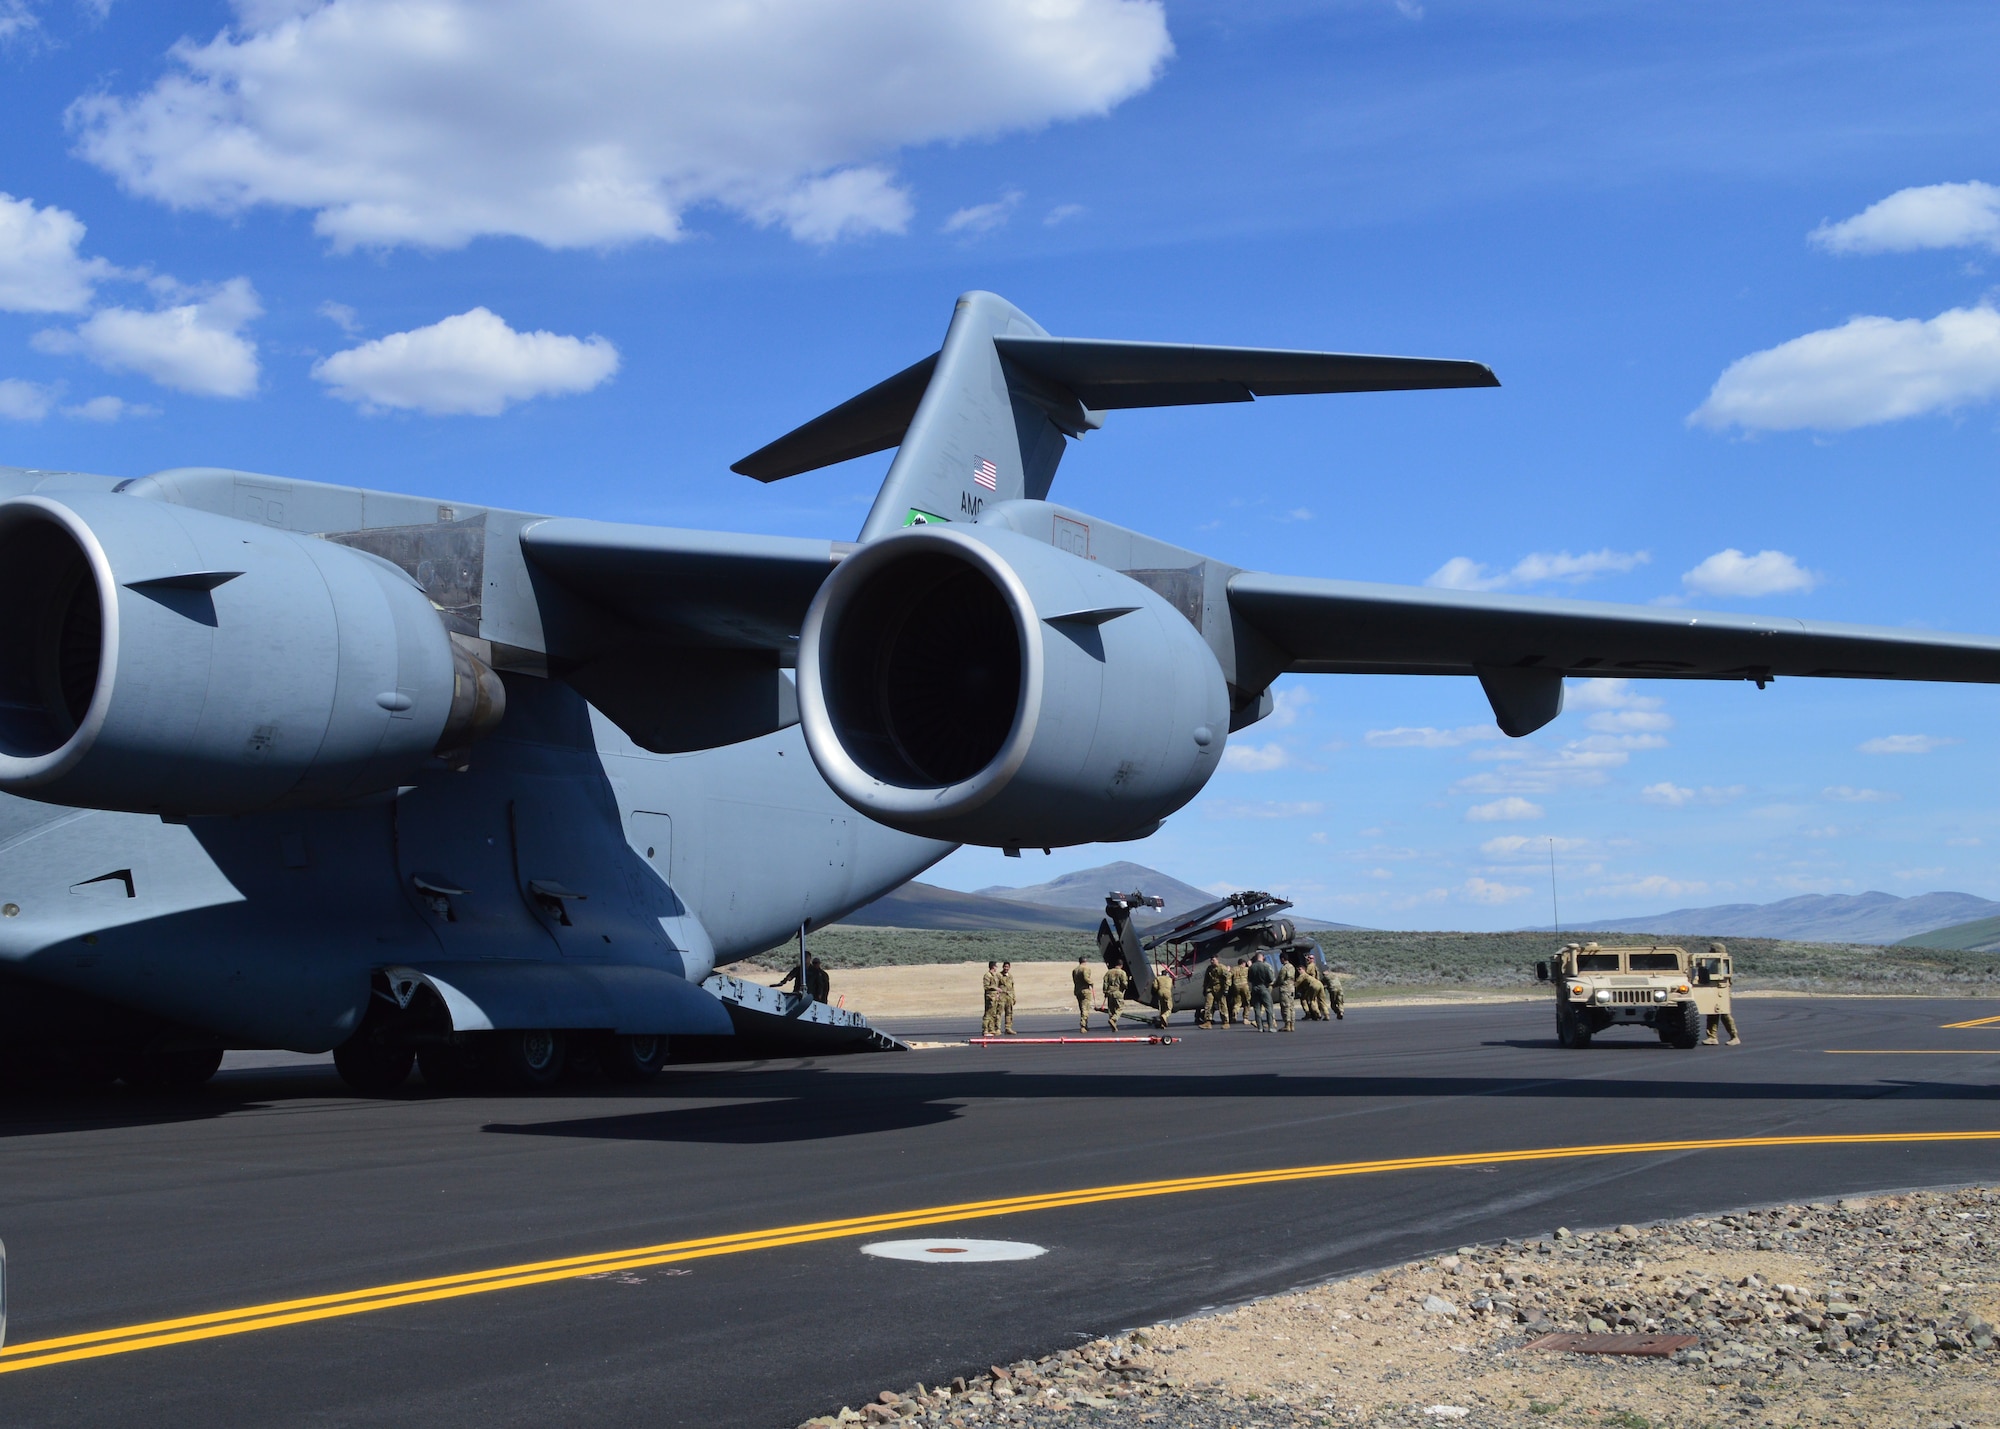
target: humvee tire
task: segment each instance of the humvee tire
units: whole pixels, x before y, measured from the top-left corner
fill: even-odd
[[[1556,1010],[1558,1043],[1565,1048],[1578,1049],[1588,1048],[1591,1044],[1592,1030],[1585,1016],[1570,1013],[1566,1003],[1559,1002]]]
[[[1684,1050],[1696,1047],[1700,1042],[1704,1022],[1703,1015],[1696,1003],[1689,1001],[1678,1005],[1680,1013],[1679,1025],[1661,1029],[1662,1039],[1667,1041],[1675,1048]]]

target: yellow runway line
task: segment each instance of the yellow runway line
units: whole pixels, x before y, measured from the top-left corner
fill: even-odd
[[[1988,1017],[1940,1025],[1944,1030],[1951,1030],[1981,1027],[2000,1024],[2000,1016]]]
[[[1437,1155],[1273,1169],[1101,1186],[923,1208],[715,1236],[539,1261],[270,1303],[28,1342],[0,1349],[0,1374],[462,1297],[660,1265],[982,1219],[1124,1200],[1405,1171],[1630,1155],[1742,1149],[2000,1141],[2000,1130],[1960,1132],[1831,1134],[1624,1143]]]

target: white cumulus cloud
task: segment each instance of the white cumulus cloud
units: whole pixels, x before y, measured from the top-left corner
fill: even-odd
[[[601,335],[583,339],[542,331],[519,333],[487,308],[478,307],[429,326],[389,335],[334,354],[313,365],[312,376],[329,387],[333,395],[368,409],[412,409],[432,415],[497,415],[512,403],[536,397],[585,393],[610,378],[620,366],[617,348]]]
[[[44,352],[82,355],[106,370],[138,373],[165,387],[197,395],[232,398],[248,397],[256,391],[260,370],[255,345],[241,331],[264,311],[248,279],[238,277],[196,296],[165,279],[155,281],[156,290],[169,294],[170,305],[148,312],[117,306],[100,309],[72,330],[52,329],[35,334],[33,344]],[[172,303],[172,296],[186,297],[187,301]]]
[[[1860,752],[1885,755],[1922,755],[1959,742],[1956,738],[1917,734],[1895,734],[1869,739],[1858,746]]]
[[[1024,196],[1021,192],[1010,190],[993,202],[961,208],[950,215],[940,227],[943,233],[983,233],[1005,225]]]
[[[1467,557],[1453,557],[1423,582],[1432,588],[1483,591],[1553,583],[1580,584],[1605,574],[1625,573],[1651,561],[1648,551],[1620,552],[1608,548],[1575,556],[1568,551],[1529,554],[1504,571],[1496,571]]]
[[[1278,820],[1312,816],[1324,812],[1324,803],[1312,801],[1247,801],[1214,800],[1205,802],[1204,809],[1212,817],[1224,819]]]
[[[235,23],[212,40],[174,45],[166,75],[138,94],[96,93],[69,112],[81,152],[133,191],[178,207],[229,213],[260,204],[308,210],[333,244],[457,246],[481,235],[513,235],[556,248],[678,238],[687,209],[713,204],[817,242],[857,232],[903,231],[912,209],[885,162],[906,146],[974,139],[1102,114],[1150,85],[1173,51],[1159,0],[791,0],[784,4],[702,0],[637,5],[627,0],[235,0]]]
[[[1510,796],[1468,808],[1465,817],[1470,822],[1521,821],[1543,817],[1544,811],[1542,807],[1524,798],[1516,796]]]
[[[1527,895],[1531,891],[1528,887],[1510,885],[1494,882],[1475,876],[1467,879],[1462,891],[1465,897],[1474,902],[1491,905],[1503,904]]]
[[[93,300],[95,283],[117,275],[117,270],[103,259],[83,257],[79,250],[87,228],[73,213],[53,206],[38,207],[30,200],[0,192],[0,310],[30,313],[68,313],[85,311]]]
[[[1899,800],[1902,796],[1898,793],[1843,785],[1826,787],[1823,791],[1823,797],[1837,802],[1864,803],[1890,802]]]
[[[1290,766],[1293,762],[1289,752],[1273,741],[1262,746],[1232,743],[1226,747],[1221,762],[1222,769],[1238,772],[1270,772]]]
[[[1778,594],[1810,592],[1819,582],[1819,576],[1801,567],[1793,556],[1780,551],[1767,549],[1750,556],[1735,548],[1728,548],[1706,558],[1682,577],[1685,586],[1693,592],[1714,597],[1760,597]]]
[[[2000,252],[2000,187],[1975,181],[1905,188],[1877,202],[1859,214],[1837,222],[1823,224],[1809,235],[1810,241],[1831,253],[1864,254],[1978,246]]]
[[[1480,845],[1481,851],[1490,857],[1503,858],[1536,855],[1546,856],[1552,849],[1560,854],[1585,850],[1589,845],[1587,840],[1577,838],[1510,835],[1489,839]]]
[[[1985,303],[1975,307],[1951,309],[1929,320],[1858,316],[1839,327],[1814,332],[1737,360],[1722,373],[1705,401],[1688,418],[1689,423],[1710,428],[1846,430],[1927,414],[1948,412],[2000,396],[2000,311]]]
[[[1703,786],[1699,788],[1680,786],[1669,781],[1646,786],[1640,793],[1645,802],[1676,808],[1699,804],[1713,805],[1731,802],[1745,792],[1744,786]]]
[[[1602,886],[1591,890],[1593,895],[1651,897],[1678,897],[1706,892],[1709,886],[1706,882],[1676,880],[1663,875],[1651,875],[1627,882]]]
[[[76,419],[106,424],[124,420],[160,416],[161,409],[153,404],[133,403],[112,395],[101,395],[77,404],[62,407],[63,415]]]
[[[17,379],[0,379],[0,419],[29,422],[39,421],[46,416],[60,394],[58,388]]]
[[[1504,737],[1494,725],[1475,725],[1448,729],[1429,727],[1402,727],[1367,731],[1363,743],[1373,748],[1449,748],[1480,741],[1496,740]]]

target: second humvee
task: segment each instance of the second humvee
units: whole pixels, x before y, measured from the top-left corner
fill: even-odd
[[[1595,1033],[1624,1024],[1653,1028],[1661,1041],[1679,1048],[1693,1048],[1701,1040],[1706,1016],[1729,1012],[1732,975],[1729,954],[1717,951],[1692,955],[1678,946],[1656,945],[1605,947],[1592,943],[1567,943],[1550,962],[1537,963],[1537,981],[1555,984],[1557,1041],[1566,1048],[1588,1048]]]

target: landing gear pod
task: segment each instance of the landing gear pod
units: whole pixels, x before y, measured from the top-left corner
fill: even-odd
[[[1220,667],[1198,630],[1152,591],[1119,573],[1008,530],[932,525],[885,537],[847,558],[823,584],[803,624],[798,670],[801,723],[815,764],[841,798],[870,818],[911,834],[990,846],[1051,846],[1142,837],[1202,789],[1220,761],[1230,708]]]
[[[0,791],[76,807],[176,814],[227,814],[341,801],[395,787],[497,723],[505,698],[494,672],[455,645],[421,589],[386,560],[304,536],[147,499],[98,492],[0,501]]]

